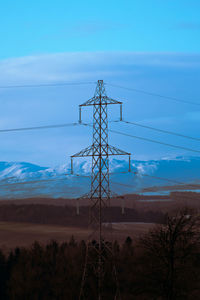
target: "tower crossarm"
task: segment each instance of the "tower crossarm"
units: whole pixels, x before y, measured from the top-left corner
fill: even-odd
[[[131,154],[122,150],[119,149],[113,146],[110,146],[109,144],[108,149],[109,156],[116,155],[125,155],[130,156]]]
[[[115,100],[111,98],[106,96],[102,96],[101,99],[101,105],[119,104],[122,104],[122,102],[117,100]],[[79,107],[87,106],[100,105],[99,101],[99,97],[95,96],[97,97],[94,96],[94,97],[90,99],[83,103],[84,104],[79,105]]]
[[[86,157],[95,156],[99,156],[99,153],[95,150],[97,150],[95,145],[92,145],[88,147],[75,154],[71,156],[71,158],[80,157]],[[108,151],[108,153],[104,153],[104,151],[102,151],[101,156],[105,156],[110,155],[108,156],[117,155],[125,155],[130,156],[131,154],[122,150],[119,149],[113,146],[107,145],[102,145],[102,148],[107,147]]]
[[[93,145],[90,146],[71,156],[71,174],[73,174],[73,160],[74,158],[83,157],[97,157],[99,156],[99,152],[98,149],[99,149],[98,145],[93,144]],[[107,145],[102,145],[102,148],[101,157],[105,157],[118,155],[122,156],[123,155],[129,156],[129,172],[131,167],[130,163],[131,155],[131,154],[115,147],[105,144]]]
[[[93,147],[94,149],[93,145],[91,145],[77,153],[71,156],[71,158],[79,157],[83,157],[92,156],[93,152]]]

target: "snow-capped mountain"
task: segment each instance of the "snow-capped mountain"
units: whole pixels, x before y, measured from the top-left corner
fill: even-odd
[[[42,167],[37,165],[24,162],[0,162],[0,199],[35,197],[76,197],[89,191],[90,187],[90,169],[91,165],[86,161],[80,163],[76,160],[74,167],[74,175],[70,174],[70,165],[62,165],[55,168]],[[142,192],[145,187],[175,185],[176,181],[181,183],[200,184],[200,157],[177,157],[173,159],[164,158],[160,160],[138,161],[132,161],[131,166],[132,172],[128,174],[128,162],[125,160],[120,160],[114,159],[110,161],[110,178],[112,190],[117,193],[127,193]],[[168,181],[160,178],[170,179]]]

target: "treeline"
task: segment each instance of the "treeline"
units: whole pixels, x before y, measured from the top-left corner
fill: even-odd
[[[11,204],[7,205],[0,205],[0,221],[22,222],[26,222],[38,224],[48,224],[72,226],[88,226],[89,207],[81,207],[79,216],[76,215],[76,208],[71,206],[64,206],[44,205],[40,204],[20,205]],[[125,214],[122,215],[120,207],[111,207],[104,210],[103,211],[104,220],[106,223],[108,219],[111,222],[142,222],[159,223],[163,223],[165,216],[163,212],[155,211],[147,210],[149,211],[139,211],[135,209],[125,208]]]
[[[173,217],[166,216],[166,225],[157,225],[154,229],[137,241],[133,242],[131,237],[127,237],[123,245],[120,246],[116,241],[112,244],[107,242],[103,252],[105,258],[104,271],[103,295],[102,299],[107,300],[114,299],[114,295],[116,287],[113,270],[114,263],[116,267],[120,293],[122,300],[129,300],[136,299],[140,300],[159,299],[200,299],[200,248],[199,217],[183,211],[183,213],[178,213]],[[67,243],[58,244],[55,240],[45,246],[35,242],[31,248],[17,248],[6,256],[0,251],[0,299],[27,300],[49,300],[74,300],[79,299],[79,295],[81,284],[81,280],[85,261],[86,245],[84,241],[77,243],[73,238]],[[86,275],[86,280],[84,288],[86,300],[93,300],[97,299],[97,277],[92,266],[94,265],[90,263]],[[93,247],[89,248],[89,257],[93,263],[97,260],[98,242],[92,241]],[[113,258],[111,260],[109,248],[113,249]]]

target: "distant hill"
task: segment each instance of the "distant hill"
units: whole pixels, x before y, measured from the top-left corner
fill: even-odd
[[[89,191],[90,187],[90,163],[85,161],[80,163],[77,160],[74,169],[75,175],[70,176],[70,169],[68,165],[62,165],[55,168],[43,167],[33,164],[25,162],[0,162],[0,199],[36,197],[76,197]],[[166,159],[143,161],[132,161],[132,173],[125,173],[128,169],[128,161],[113,159],[110,163],[110,170],[111,174],[110,178],[112,190],[117,193],[138,193],[149,187],[160,187],[177,185],[176,181],[188,184],[200,184],[200,157],[177,157],[173,159]],[[158,177],[169,179],[169,181],[160,179]]]

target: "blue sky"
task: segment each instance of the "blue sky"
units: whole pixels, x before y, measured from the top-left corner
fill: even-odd
[[[0,85],[50,83],[65,81],[96,81],[103,78],[106,82],[162,94],[200,103],[199,89],[200,75],[200,1],[149,0],[131,1],[77,1],[73,3],[66,1],[8,1],[1,2],[0,23]],[[78,119],[78,105],[94,95],[95,85],[22,89],[0,89],[0,129],[72,122]],[[89,129],[76,127],[30,132],[8,133],[1,134],[0,161],[25,161],[47,166],[53,166],[66,163],[70,155],[91,144],[91,133]],[[109,96],[124,101],[124,115],[126,119],[143,123],[147,125],[178,132],[199,138],[199,126],[200,112],[198,106],[177,103],[107,86]],[[133,153],[133,159],[152,159],[182,155],[196,155],[194,154],[111,134],[110,142],[118,147]],[[114,129],[141,136],[200,150],[200,143],[156,133],[122,124],[109,124]],[[92,111],[87,109],[83,115],[86,120],[91,120]],[[115,120],[117,111],[111,109],[111,119]]]
[[[90,51],[117,51],[184,52],[200,52],[200,0],[168,0],[164,1],[160,0],[129,0],[89,1],[68,1],[64,0],[52,1],[53,0],[18,1],[9,0],[1,2],[0,22],[0,58],[17,57],[21,56],[63,52]]]
[[[182,54],[119,52],[81,52],[79,53],[66,53],[24,57],[4,60],[0,61],[0,81],[2,85],[17,84],[53,83],[63,81],[84,82],[94,82],[101,78],[106,82],[148,91],[200,103],[199,94],[200,68],[200,54]],[[95,84],[74,86],[29,88],[7,89],[0,89],[1,108],[0,113],[0,128],[8,128],[24,127],[73,122],[78,121],[78,105],[84,102],[93,96],[95,89]],[[92,133],[89,128],[68,127],[63,128],[39,131],[1,133],[1,160],[8,161],[26,161],[46,166],[62,164],[69,160],[70,155],[91,144]],[[106,85],[108,95],[124,102],[124,118],[131,121],[136,121],[147,125],[188,135],[199,137],[199,121],[200,115],[199,106],[179,103],[126,90],[119,89]],[[132,153],[134,159],[155,159],[165,157],[173,157],[177,155],[197,155],[189,152],[149,143],[113,134],[110,137],[110,143]],[[123,124],[115,124],[111,123],[109,127],[128,133],[200,150],[200,143],[184,139],[157,133],[147,130]],[[92,109],[86,108],[83,113],[83,120],[92,122]],[[118,110],[110,107],[109,114],[111,120],[118,120]]]

